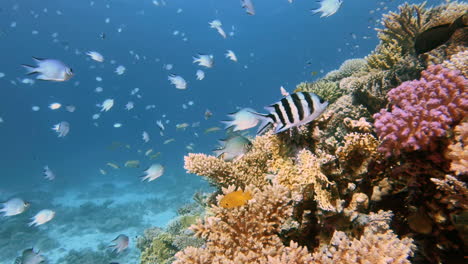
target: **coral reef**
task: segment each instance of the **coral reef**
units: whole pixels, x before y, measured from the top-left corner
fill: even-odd
[[[319,80],[319,81],[311,83],[303,82],[298,85],[294,91],[295,92],[311,92],[317,94],[317,95],[330,103],[332,103],[336,101],[342,94],[342,92],[337,82]]]
[[[468,119],[467,119],[454,128],[454,141],[447,148],[445,154],[445,158],[451,160],[450,170],[454,172],[454,173],[458,175],[463,174],[468,174]]]
[[[422,72],[422,78],[418,81],[406,82],[396,88],[391,90],[388,95],[390,102],[393,104],[391,112],[384,110],[374,116],[376,130],[382,142],[378,150],[383,152],[388,156],[393,154],[398,155],[403,151],[427,150],[432,151],[436,149],[436,139],[444,135],[453,123],[459,122],[468,112],[468,81],[457,71],[448,70],[439,65],[435,66],[430,66],[427,70]]]
[[[185,158],[185,167],[187,171],[204,177],[218,189],[212,195],[200,194],[196,198],[198,207],[186,206],[178,211],[188,215],[182,222],[190,223],[200,217],[188,230],[184,228],[189,224],[172,224],[146,240],[144,248],[154,248],[145,255],[150,257],[177,250],[175,257],[167,256],[158,260],[178,263],[269,264],[339,263],[451,263],[464,261],[464,250],[468,248],[466,168],[466,117],[468,104],[467,81],[460,72],[465,72],[466,30],[458,30],[447,43],[426,54],[417,56],[414,49],[414,40],[417,35],[432,27],[449,23],[466,11],[466,3],[448,2],[428,9],[425,4],[400,6],[399,11],[386,15],[382,21],[383,28],[378,30],[380,45],[365,59],[355,59],[344,62],[339,69],[312,83],[300,83],[295,91],[314,92],[331,103],[321,117],[308,124],[276,135],[267,133],[252,140],[252,149],[235,161],[224,161],[213,156],[190,153]],[[203,208],[207,213],[191,213],[194,208]]]
[[[66,264],[74,264],[78,263],[83,264],[110,263],[111,263],[114,258],[112,255],[107,252],[103,251],[95,251],[91,249],[88,248],[80,251],[72,250],[65,256],[59,259],[57,263]]]
[[[142,252],[140,258],[140,263],[144,264],[163,263],[173,263],[175,253],[188,247],[200,247],[204,244],[204,240],[193,236],[193,232],[187,229],[198,220],[203,212],[203,207],[196,203],[192,203],[183,207],[185,208],[179,211],[179,216],[171,221],[166,228],[153,227],[146,229],[143,235],[137,238],[137,247]]]
[[[445,60],[442,65],[446,68],[453,70],[459,70],[467,79],[468,77],[468,49],[463,50],[465,51],[461,51],[451,56],[449,60]]]
[[[359,58],[357,59],[349,59],[343,62],[339,68],[338,70],[335,70],[328,73],[323,79],[324,81],[331,82],[335,82],[347,77],[348,77],[358,72],[365,70],[367,66],[367,61],[364,59]]]
[[[210,208],[209,216],[189,228],[194,231],[196,236],[206,239],[206,245],[202,248],[189,247],[176,254],[176,260],[173,264],[208,263],[238,263],[266,263],[268,257],[274,257],[281,254],[284,247],[282,242],[278,235],[281,226],[292,213],[293,209],[291,204],[292,199],[288,189],[279,185],[267,185],[263,191],[249,184],[243,191],[252,193],[253,198],[245,206],[226,209],[215,205]],[[223,188],[223,195],[235,191],[234,186],[228,188]],[[218,202],[224,197],[220,195],[217,198]]]

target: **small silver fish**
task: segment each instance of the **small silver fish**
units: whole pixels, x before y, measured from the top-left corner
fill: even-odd
[[[164,171],[164,167],[160,164],[152,164],[148,169],[144,171],[145,175],[141,177],[142,182],[143,181],[147,180],[149,182],[154,180],[158,178],[163,175]]]
[[[46,260],[44,256],[40,255],[40,253],[39,251],[35,252],[33,248],[31,248],[23,251],[22,256],[16,259],[15,264],[36,264],[45,263]]]
[[[55,179],[55,175],[50,169],[47,165],[46,167],[45,165],[43,173],[44,174],[44,178],[50,181],[51,181]]]
[[[70,124],[68,122],[64,121],[61,122],[53,126],[55,127],[51,128],[58,133],[58,137],[64,137],[69,133],[70,129]]]
[[[198,63],[199,66],[203,66],[207,68],[212,68],[214,64],[214,56],[212,55],[198,54],[197,57],[193,57],[193,63]]]
[[[241,0],[241,4],[242,8],[245,8],[247,14],[251,15],[255,15],[255,9],[251,0]]]
[[[113,244],[108,247],[113,248],[113,251],[120,253],[126,249],[127,247],[128,249],[129,241],[129,237],[123,234],[119,234],[115,239],[111,241]]]
[[[239,135],[234,135],[225,140],[221,140],[220,143],[225,145],[215,150],[214,151],[218,158],[221,158],[226,161],[231,161],[237,159],[241,157],[250,149],[252,145],[250,141],[246,137]]]
[[[38,67],[36,67],[29,65],[23,64],[22,66],[26,68],[28,75],[39,73],[36,79],[49,81],[53,81],[62,82],[68,80],[73,76],[73,72],[71,68],[67,66],[62,62],[58,60],[52,59],[44,59],[33,57]]]
[[[13,198],[9,200],[3,203],[2,202],[3,208],[0,209],[0,213],[3,213],[3,216],[11,216],[18,215],[24,212],[30,205],[28,202],[26,202],[19,198]]]

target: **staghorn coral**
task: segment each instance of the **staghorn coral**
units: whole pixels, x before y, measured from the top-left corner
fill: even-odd
[[[311,83],[303,82],[298,85],[294,91],[295,92],[311,92],[317,94],[317,95],[330,103],[332,103],[343,94],[343,92],[339,87],[337,82],[319,80],[319,81]]]
[[[468,174],[468,118],[462,122],[454,128],[454,139],[453,143],[448,146],[444,156],[451,161],[450,170],[454,172],[457,175]]]
[[[434,150],[436,146],[435,140],[439,137],[443,136],[450,125],[461,120],[462,117],[468,113],[468,84],[466,79],[456,71],[451,71],[439,65],[435,66],[429,66],[427,70],[423,71],[421,79],[404,83],[398,87],[390,91],[388,95],[391,103],[393,104],[391,113],[382,108],[381,112],[374,115],[375,121],[374,125],[379,136],[382,142],[378,150],[389,156],[392,154],[398,155],[403,151],[426,150]]]
[[[214,205],[210,210],[210,215],[190,228],[194,231],[196,236],[207,240],[204,248],[189,247],[176,254],[174,264],[209,263],[266,263],[268,257],[275,257],[281,255],[284,248],[282,241],[278,236],[282,223],[292,214],[291,196],[288,189],[280,185],[268,185],[261,190],[249,184],[243,191],[252,193],[253,198],[244,206],[227,209]],[[228,188],[223,188],[224,195],[236,190],[233,185]],[[218,203],[223,196],[219,194],[217,198]]]
[[[468,77],[468,48],[464,50],[459,52],[451,56],[449,60],[444,60],[443,65],[444,67],[452,70],[459,70],[467,79]]]
[[[378,46],[375,51],[373,51],[370,55],[366,57],[367,63],[370,69],[374,69],[389,70],[395,67],[399,63],[403,60],[404,56],[403,50],[396,40],[391,40],[384,45]]]
[[[363,175],[367,172],[367,168],[371,160],[377,156],[377,151],[378,141],[371,134],[365,133],[364,134],[358,133],[350,133],[344,137],[345,142],[343,146],[338,147],[336,151],[336,155],[338,156],[341,163],[346,172],[349,172],[351,177],[355,178],[359,177]]]

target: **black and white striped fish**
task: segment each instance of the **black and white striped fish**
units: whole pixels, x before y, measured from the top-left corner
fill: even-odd
[[[257,135],[263,134],[270,124],[274,124],[274,134],[279,133],[293,127],[297,127],[308,123],[320,116],[329,104],[316,94],[307,92],[296,92],[285,97],[278,102],[264,108],[270,113],[265,115],[266,114],[255,113],[259,118],[261,122],[257,132]]]

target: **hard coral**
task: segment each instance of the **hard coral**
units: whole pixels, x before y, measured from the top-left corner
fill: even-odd
[[[215,184],[222,187],[226,187],[232,184],[241,187],[251,184],[258,186],[262,186],[266,184],[265,174],[268,172],[267,161],[271,159],[272,153],[278,151],[279,143],[275,142],[276,137],[272,135],[257,136],[253,143],[253,145],[250,151],[237,160],[230,162],[224,161],[213,156],[209,156],[204,154],[195,154],[191,153],[184,158],[185,162],[185,169],[190,173],[201,175],[206,177]]]
[[[303,82],[298,85],[294,91],[295,92],[311,92],[317,94],[317,95],[330,103],[332,103],[336,101],[343,93],[343,92],[339,87],[337,82],[320,80],[319,81],[311,83],[309,83]]]
[[[455,127],[454,132],[455,136],[452,144],[448,146],[447,150],[445,153],[445,157],[450,160],[451,160],[451,164],[450,169],[458,175],[463,174],[468,174],[468,119]]]
[[[462,117],[468,113],[468,84],[466,79],[457,71],[453,71],[446,69],[439,65],[427,67],[429,68],[421,73],[422,76],[420,80],[405,82],[398,87],[391,90],[388,94],[389,100],[393,104],[391,113],[384,109],[374,115],[376,131],[382,141],[379,150],[383,152],[389,157],[392,153],[398,155],[403,151],[426,150],[434,150],[436,147],[436,139],[444,135],[447,129],[454,123],[460,121]]]
[[[253,198],[244,206],[227,209],[222,207],[214,206],[210,209],[209,216],[191,227],[197,236],[207,240],[205,247],[201,248],[188,247],[183,251],[177,253],[174,264],[231,263],[267,263],[268,257],[278,257],[284,252],[285,247],[278,235],[281,226],[292,213],[291,196],[288,189],[280,185],[268,185],[261,190],[249,184],[243,191],[252,193]],[[223,193],[228,194],[236,189],[231,185],[228,189],[223,188]],[[223,195],[219,195],[217,199],[221,199]]]
[[[468,77],[468,49],[463,50],[465,51],[461,51],[451,56],[450,59],[443,62],[443,66],[449,69],[454,70],[459,70],[467,79]]]
[[[365,133],[351,133],[345,136],[345,141],[344,145],[337,148],[336,155],[338,156],[343,168],[353,176],[356,177],[361,176],[367,172],[367,168],[371,160],[377,156],[377,151],[378,141],[371,134]]]

